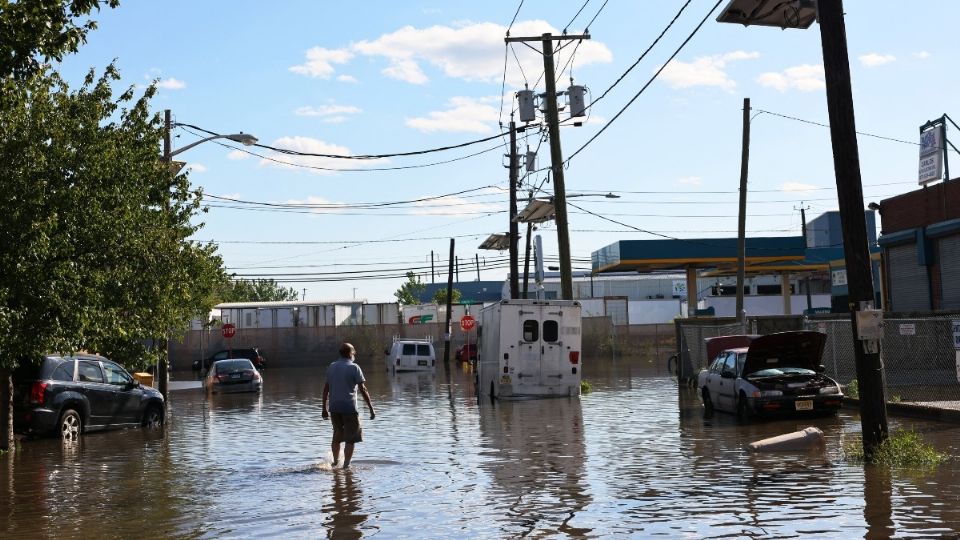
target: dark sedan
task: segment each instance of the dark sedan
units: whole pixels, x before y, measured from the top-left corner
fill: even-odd
[[[262,377],[250,360],[246,359],[217,360],[211,367],[203,381],[204,388],[213,393],[244,392],[259,392],[262,388]]]
[[[761,416],[783,414],[814,413],[835,414],[842,404],[843,396],[838,383],[824,374],[825,369],[820,363],[826,337],[823,333],[808,331],[796,331],[757,336],[728,336],[713,339],[736,345],[720,351],[707,368],[698,374],[698,386],[707,414],[717,410],[732,412],[745,419],[755,415]]]
[[[59,434],[63,439],[74,440],[86,431],[141,426],[156,428],[163,424],[165,411],[163,396],[153,388],[141,385],[124,368],[106,358],[94,355],[61,356],[49,355],[37,362],[25,363],[14,371],[14,427],[16,431],[30,435]]]

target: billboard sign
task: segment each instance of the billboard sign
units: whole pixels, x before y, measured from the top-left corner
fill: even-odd
[[[942,124],[920,133],[920,147],[918,177],[918,183],[922,185],[932,181],[941,180],[943,173],[943,151],[942,144],[943,130],[944,126]]]

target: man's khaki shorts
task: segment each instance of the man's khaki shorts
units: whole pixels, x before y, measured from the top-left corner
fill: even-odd
[[[358,413],[339,413],[331,412],[330,416],[334,431],[334,437],[345,443],[353,443],[362,442],[362,430]]]

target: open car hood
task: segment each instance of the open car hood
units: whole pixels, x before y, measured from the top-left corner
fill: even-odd
[[[819,366],[825,344],[826,334],[813,331],[792,331],[770,334],[758,337],[750,342],[742,372],[744,376],[764,369],[782,367],[793,367],[804,368],[816,371]]]

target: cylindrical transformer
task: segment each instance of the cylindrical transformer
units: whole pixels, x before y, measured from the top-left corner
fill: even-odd
[[[528,151],[526,154],[525,162],[526,168],[527,173],[533,173],[536,168],[536,152]]]
[[[585,116],[585,87],[580,85],[572,85],[567,88],[570,117],[581,117]]]
[[[534,92],[528,89],[526,90],[522,90],[517,92],[519,112],[519,117],[522,122],[531,122],[536,119],[534,99]]]

